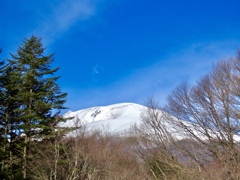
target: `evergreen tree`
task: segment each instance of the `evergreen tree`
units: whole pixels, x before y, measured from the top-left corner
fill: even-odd
[[[19,159],[19,154],[18,152],[22,150],[19,146],[21,139],[19,138],[20,134],[19,131],[20,119],[20,115],[17,110],[20,106],[18,100],[18,96],[21,78],[21,74],[17,71],[17,67],[15,61],[8,61],[6,65],[3,61],[0,70],[1,94],[1,109],[0,113],[1,123],[2,134],[1,136],[3,140],[3,146],[4,158],[2,164],[2,170],[3,174],[13,180],[13,174],[17,174],[20,170]]]
[[[66,93],[62,93],[56,81],[58,80],[59,76],[53,76],[58,70],[59,68],[51,69],[51,64],[53,61],[53,54],[48,55],[44,55],[44,48],[41,42],[41,38],[34,37],[33,35],[30,39],[25,39],[22,46],[17,50],[17,54],[12,56],[13,59],[10,61],[16,68],[14,72],[20,76],[20,80],[17,81],[15,85],[18,89],[17,97],[18,97],[16,101],[19,105],[15,111],[18,115],[17,119],[18,129],[18,135],[25,138],[24,139],[22,154],[22,171],[23,179],[26,179],[28,175],[28,150],[30,143],[34,140],[38,141],[50,137],[50,135],[54,133],[54,129],[52,127],[56,120],[53,110],[59,110],[64,109],[63,104],[65,103]]]
[[[17,117],[14,111],[15,108],[17,108],[16,105],[17,104],[15,100],[17,93],[18,89],[15,85],[17,79],[19,79],[19,75],[14,76],[14,70],[13,70],[15,67],[11,62],[7,64],[6,65],[5,61],[1,61],[0,64],[0,135],[1,141],[0,139],[1,148],[0,152],[1,162],[1,177],[4,177],[4,179],[8,177],[12,177],[14,165],[14,150],[13,146],[14,142],[14,138],[16,138],[16,127],[13,127],[18,123],[14,122],[16,117]]]

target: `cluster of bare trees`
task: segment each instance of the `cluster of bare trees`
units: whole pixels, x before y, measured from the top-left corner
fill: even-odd
[[[139,168],[138,163],[129,148],[131,142],[129,138],[110,136],[109,134],[98,131],[89,133],[83,126],[81,130],[76,132],[77,134],[69,136],[66,136],[57,140],[40,142],[31,147],[32,153],[32,162],[28,167],[32,172],[30,179],[49,180],[96,180],[129,179],[130,177],[134,177],[134,179],[147,179],[147,174]]]
[[[176,88],[168,97],[166,106],[163,108],[158,108],[157,104],[150,100],[149,105],[148,112],[143,114],[143,122],[142,127],[136,129],[138,140],[138,152],[156,179],[240,179],[240,122],[240,51],[237,58],[228,59],[214,64],[212,71],[203,77],[192,86],[187,83],[183,83]]]

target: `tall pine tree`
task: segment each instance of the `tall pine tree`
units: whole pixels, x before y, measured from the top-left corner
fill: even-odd
[[[18,129],[19,135],[21,134],[24,139],[22,154],[22,173],[23,179],[27,179],[28,175],[28,150],[30,143],[34,140],[41,140],[48,137],[54,133],[54,128],[53,130],[52,125],[56,123],[56,119],[53,113],[53,110],[59,110],[64,109],[64,102],[65,104],[67,94],[61,92],[59,86],[56,82],[60,76],[53,76],[58,70],[59,68],[51,69],[51,64],[54,60],[53,55],[55,54],[45,55],[44,52],[45,48],[43,46],[41,42],[41,38],[34,37],[33,35],[30,39],[25,39],[22,46],[17,50],[17,54],[12,56],[12,64],[16,65],[15,72],[20,75],[20,80],[16,82],[15,87],[18,87],[18,96],[17,101],[20,106],[14,111],[19,114],[17,122],[19,126]]]

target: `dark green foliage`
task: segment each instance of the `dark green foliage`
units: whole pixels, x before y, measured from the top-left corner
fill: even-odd
[[[2,61],[0,63],[0,140],[1,149],[0,147],[1,173],[5,172],[6,179],[14,179],[18,178],[23,179],[27,179],[28,173],[27,165],[29,160],[28,153],[30,145],[36,141],[42,140],[45,138],[54,138],[55,134],[54,127],[58,124],[56,123],[64,119],[55,117],[64,107],[63,104],[65,103],[67,94],[62,92],[56,81],[60,78],[54,75],[58,70],[58,68],[51,68],[51,64],[54,59],[54,54],[46,55],[44,53],[45,48],[43,46],[40,38],[33,36],[24,41],[22,46],[17,51],[15,55],[11,54],[12,58],[6,62]]]
[[[21,112],[21,120],[23,123],[20,128],[25,130],[23,131],[27,136],[31,137],[35,135],[39,135],[39,131],[35,129],[40,128],[40,134],[46,134],[50,133],[52,129],[50,125],[54,123],[55,119],[52,113],[52,109],[64,109],[63,105],[65,102],[66,93],[62,93],[56,81],[60,77],[51,77],[58,69],[58,68],[51,69],[50,65],[53,61],[53,54],[47,55],[49,56],[44,56],[44,49],[42,46],[41,39],[33,36],[31,38],[25,40],[23,46],[18,49],[17,54],[12,56],[17,65],[17,69],[21,74],[21,86],[19,87],[20,91],[18,94],[20,105],[19,112]]]

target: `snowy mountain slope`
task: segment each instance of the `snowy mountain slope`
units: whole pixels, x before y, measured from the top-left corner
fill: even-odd
[[[85,125],[87,129],[94,130],[99,130],[114,134],[123,134],[129,130],[134,125],[140,125],[142,120],[141,114],[147,111],[147,107],[138,104],[130,103],[122,103],[106,106],[94,107],[73,112],[69,111],[63,115],[64,118],[68,118],[72,117],[72,119],[68,120],[64,123],[59,124],[59,126],[64,127],[80,127],[81,125]],[[183,132],[182,130],[170,123],[164,120],[163,124],[166,129],[174,136],[179,139],[188,138],[188,133]],[[193,130],[197,135],[203,139],[207,139],[203,135],[195,131],[196,125],[194,127],[191,123],[179,120],[173,117],[172,118],[176,121],[180,121]],[[240,137],[235,135],[234,138],[236,141],[240,141]],[[73,131],[71,134],[77,133],[77,131]],[[214,133],[213,136],[215,136],[219,133]],[[159,115],[161,116],[162,111]]]
[[[68,118],[73,117],[73,119],[69,120],[64,123],[61,123],[60,126],[69,127],[75,127],[80,126],[83,124],[87,126],[87,128],[94,129],[98,129],[103,130],[114,133],[122,133],[129,130],[132,125],[136,124],[140,124],[141,120],[141,113],[148,108],[145,107],[137,104],[131,103],[119,103],[121,104],[116,104],[108,106],[94,107],[73,112],[69,111],[63,115],[64,118]]]
[[[69,111],[62,116],[65,118],[74,118],[63,123],[61,123],[60,126],[65,127],[81,127],[81,125],[85,125],[88,130],[99,130],[110,133],[115,134],[124,134],[130,130],[133,125],[140,125],[142,121],[142,116],[141,118],[142,113],[147,113],[147,107],[138,104],[130,103],[122,103],[106,106],[94,107],[77,111],[75,112]],[[186,135],[180,130],[173,127],[173,125],[168,122],[164,121],[163,124],[168,131],[173,135],[179,139],[186,138]],[[77,130],[70,133],[72,135],[73,135],[78,133]],[[191,126],[192,123],[184,122],[186,125]],[[162,111],[159,115],[161,116]]]

